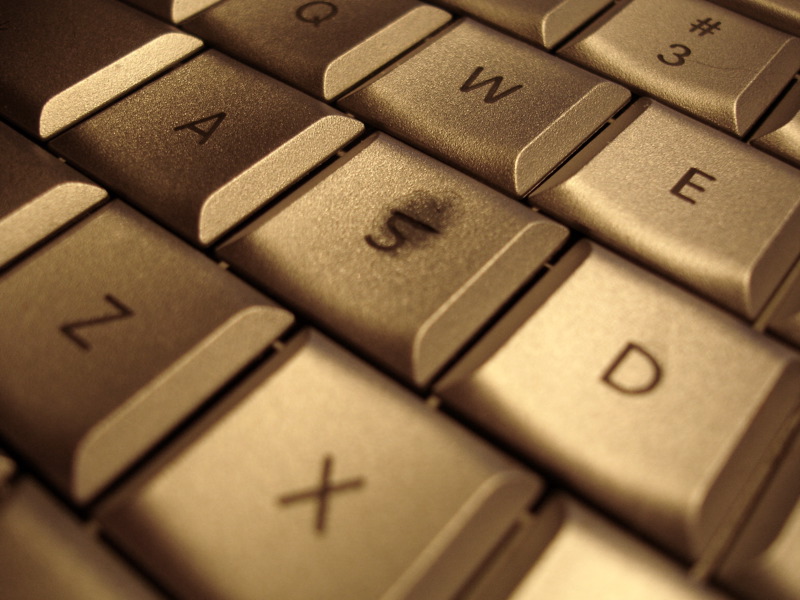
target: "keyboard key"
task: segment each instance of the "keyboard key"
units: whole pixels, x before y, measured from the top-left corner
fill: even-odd
[[[800,40],[703,0],[634,0],[618,5],[559,51],[559,55],[618,81],[640,93],[651,96],[740,137],[750,128],[800,68]]]
[[[325,100],[332,99],[351,87],[446,23],[451,18],[449,14],[437,8],[412,0],[397,0],[376,2],[372,0],[337,0],[333,2],[304,2],[296,0],[228,0],[213,7],[187,22],[185,27],[216,47],[305,91]]]
[[[459,349],[564,242],[568,230],[454,170],[382,134],[371,138],[219,250],[223,259],[285,301],[413,383],[424,386]]]
[[[713,0],[718,4],[724,6],[774,27],[800,37],[800,7],[796,0]]]
[[[754,318],[800,255],[800,172],[728,136],[650,100],[642,98],[531,196],[531,202],[569,223],[743,315]]]
[[[797,79],[792,88],[752,136],[751,143],[755,146],[782,159],[800,168],[800,84]]]
[[[418,52],[340,101],[341,106],[383,129],[485,180],[512,195],[521,195],[545,176],[628,100],[628,91],[532,47],[469,20],[464,20]]]
[[[291,323],[293,317],[204,257],[119,202],[102,209],[0,279],[0,431],[18,451],[37,465],[60,489],[80,502],[89,499],[263,350]]]
[[[0,54],[3,58],[3,67],[0,71],[0,113],[36,136],[48,138],[185,57],[201,46],[200,40],[181,32],[118,2],[103,0],[27,0],[23,2],[0,0],[3,28],[0,32]]]
[[[581,242],[559,261],[555,267],[438,384],[436,390],[446,403],[564,480],[568,485],[662,544],[686,557],[696,558],[736,515],[731,509],[746,496],[744,486],[787,419],[798,408],[800,380],[797,356],[742,325],[738,320],[592,243]]]
[[[351,600],[423,598],[429,600],[450,599],[540,491],[540,482],[465,430],[423,405],[412,394],[315,332],[299,338],[234,392],[226,411],[197,438],[172,455],[159,471],[116,496],[100,513],[100,520],[109,535],[177,596],[188,598],[225,598],[229,600],[339,598]]]
[[[187,63],[55,139],[52,147],[190,240],[202,245],[207,245],[363,131],[363,125],[292,88],[211,50]]]
[[[789,343],[800,348],[800,261],[785,280],[776,296],[777,307],[768,318],[768,327],[771,332],[779,336]]]
[[[106,197],[106,192],[6,125],[0,123],[0,267],[98,203]]]
[[[216,3],[221,0],[127,0],[132,4],[161,18],[177,24]]]
[[[468,14],[518,35],[524,39],[550,49],[586,22],[608,4],[607,0],[494,0],[490,2],[479,0],[438,0],[438,4],[450,9]]]

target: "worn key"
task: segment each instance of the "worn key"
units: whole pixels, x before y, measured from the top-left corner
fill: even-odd
[[[796,167],[800,167],[800,80],[795,80],[794,85],[751,137],[752,145],[781,158]]]
[[[749,318],[755,317],[800,254],[800,172],[729,136],[648,99],[641,99],[531,196],[531,202],[586,232]]]
[[[0,431],[19,451],[42,469],[60,489],[80,502],[90,498],[263,350],[293,321],[291,315],[221,269],[217,265],[118,201],[105,207],[0,278]]]
[[[559,51],[559,55],[598,72],[736,135],[742,136],[755,122],[800,68],[800,40],[711,3],[700,0],[632,0],[619,4]]]
[[[759,472],[759,463],[784,432],[783,423],[800,405],[800,361],[787,348],[760,336],[732,316],[590,242],[580,242],[435,387],[445,402],[552,472],[626,522],[685,557],[697,557],[735,518],[750,490],[750,475]]]
[[[185,27],[221,50],[325,100],[334,98],[446,23],[450,18],[449,13],[413,0],[397,0],[376,2],[372,0],[336,0],[332,2],[303,2],[299,0],[226,0],[185,23]]]
[[[6,125],[0,123],[0,266],[22,253],[105,198],[106,192]]]
[[[228,410],[146,479],[121,492],[99,515],[104,529],[169,589],[181,597],[234,600],[337,598],[352,600],[399,599],[447,600],[458,590],[541,490],[539,480],[457,425],[428,408],[406,390],[317,333],[303,334],[235,391]]]
[[[0,54],[3,58],[3,66],[0,70],[0,113],[33,134],[43,138],[49,137],[190,54],[201,46],[201,41],[118,2],[105,0],[24,0],[0,0]]]
[[[216,3],[221,0],[127,0],[132,4],[161,18],[177,24]]]
[[[491,189],[383,134],[374,136],[220,249],[219,256],[292,306],[308,314],[397,373],[416,384],[425,385],[457,351],[557,249],[567,236],[566,228],[536,214]]]
[[[51,146],[118,192],[195,243],[207,245],[363,131],[362,124],[292,88],[212,50],[196,58],[58,137]]]
[[[462,168],[513,195],[522,195],[545,176],[629,99],[629,91],[541,51],[470,20],[464,20],[418,52],[342,99],[340,105],[362,118],[458,167]]]

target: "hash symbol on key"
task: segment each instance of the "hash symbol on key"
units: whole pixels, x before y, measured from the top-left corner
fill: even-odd
[[[701,37],[707,34],[713,34],[715,30],[719,31],[720,29],[721,22],[711,23],[711,19],[712,18],[708,17],[702,20],[698,19],[697,22],[692,24],[689,31],[692,32],[699,31],[698,35]]]

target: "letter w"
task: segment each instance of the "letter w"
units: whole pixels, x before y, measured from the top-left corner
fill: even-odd
[[[485,96],[484,103],[494,103],[511,94],[521,89],[523,85],[517,85],[509,88],[499,93],[499,88],[503,81],[503,76],[497,76],[476,82],[477,77],[485,70],[482,66],[478,66],[461,87],[460,91],[465,92],[469,92],[487,85],[490,87]]]

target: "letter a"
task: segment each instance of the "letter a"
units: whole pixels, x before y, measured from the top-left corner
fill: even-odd
[[[223,112],[222,112],[181,125],[175,127],[174,130],[177,131],[187,129],[199,135],[200,139],[198,143],[202,145],[202,144],[206,143],[211,136],[216,130],[227,115]],[[213,123],[204,129],[198,125],[206,123],[213,120]]]
[[[615,359],[602,376],[603,381],[618,391],[629,394],[641,394],[651,391],[659,383],[661,376],[661,368],[655,358],[641,347],[633,343],[629,343]]]

